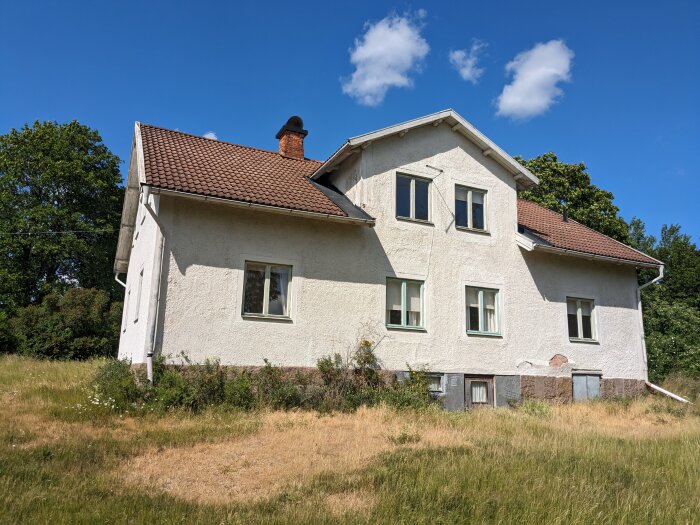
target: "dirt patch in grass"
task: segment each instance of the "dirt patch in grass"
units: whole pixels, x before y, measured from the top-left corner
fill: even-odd
[[[274,495],[281,491],[300,487],[321,473],[341,473],[365,467],[379,454],[402,447],[414,448],[463,445],[467,443],[467,434],[462,430],[445,425],[427,425],[416,422],[407,423],[405,418],[387,410],[377,409],[371,410],[363,409],[354,414],[337,414],[329,416],[319,416],[313,413],[270,413],[265,415],[261,430],[254,435],[233,441],[189,447],[150,451],[129,461],[117,471],[118,477],[130,483],[153,486],[184,499],[204,502],[257,501]],[[404,440],[398,436],[410,435],[412,439]]]

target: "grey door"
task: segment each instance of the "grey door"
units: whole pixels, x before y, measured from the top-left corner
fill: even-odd
[[[573,401],[581,401],[593,399],[600,397],[600,376],[591,374],[575,374],[572,376],[573,384]]]

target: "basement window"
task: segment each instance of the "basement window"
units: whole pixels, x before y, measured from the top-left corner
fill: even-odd
[[[289,300],[292,272],[291,266],[252,262],[245,262],[245,284],[243,304],[243,315],[252,317],[289,318]]]
[[[433,398],[438,398],[444,394],[444,389],[443,380],[444,376],[441,374],[427,374],[428,389],[430,393]]]
[[[430,180],[418,177],[410,176],[401,174],[397,174],[396,187],[396,216],[397,218],[428,222],[430,221]]]
[[[391,278],[387,279],[386,290],[386,321],[387,327],[394,328],[423,329],[424,323],[423,306],[424,284],[422,281],[398,279]]]
[[[594,301],[589,299],[573,298],[567,298],[567,311],[568,331],[570,340],[575,341],[596,341],[597,337],[594,319]]]
[[[473,334],[492,335],[500,335],[500,328],[499,291],[495,289],[472,287],[468,286],[466,289],[466,319],[467,333]]]
[[[455,189],[455,224],[457,228],[485,232],[487,231],[486,216],[486,201],[487,191],[458,185]]]

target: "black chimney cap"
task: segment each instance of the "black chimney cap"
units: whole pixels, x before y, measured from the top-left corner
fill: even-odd
[[[276,139],[280,139],[284,132],[288,131],[300,134],[304,136],[308,134],[307,130],[303,129],[304,126],[303,121],[300,116],[293,116],[288,119],[286,124],[282,126],[282,127],[276,135]]]

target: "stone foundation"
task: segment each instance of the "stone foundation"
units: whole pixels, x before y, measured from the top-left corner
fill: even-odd
[[[530,376],[521,376],[521,391],[523,399],[539,399],[557,403],[566,403],[572,401],[572,391],[573,387],[571,377]]]
[[[640,380],[617,378],[601,378],[601,397],[605,399],[639,396],[646,392],[646,385],[644,380]]]

